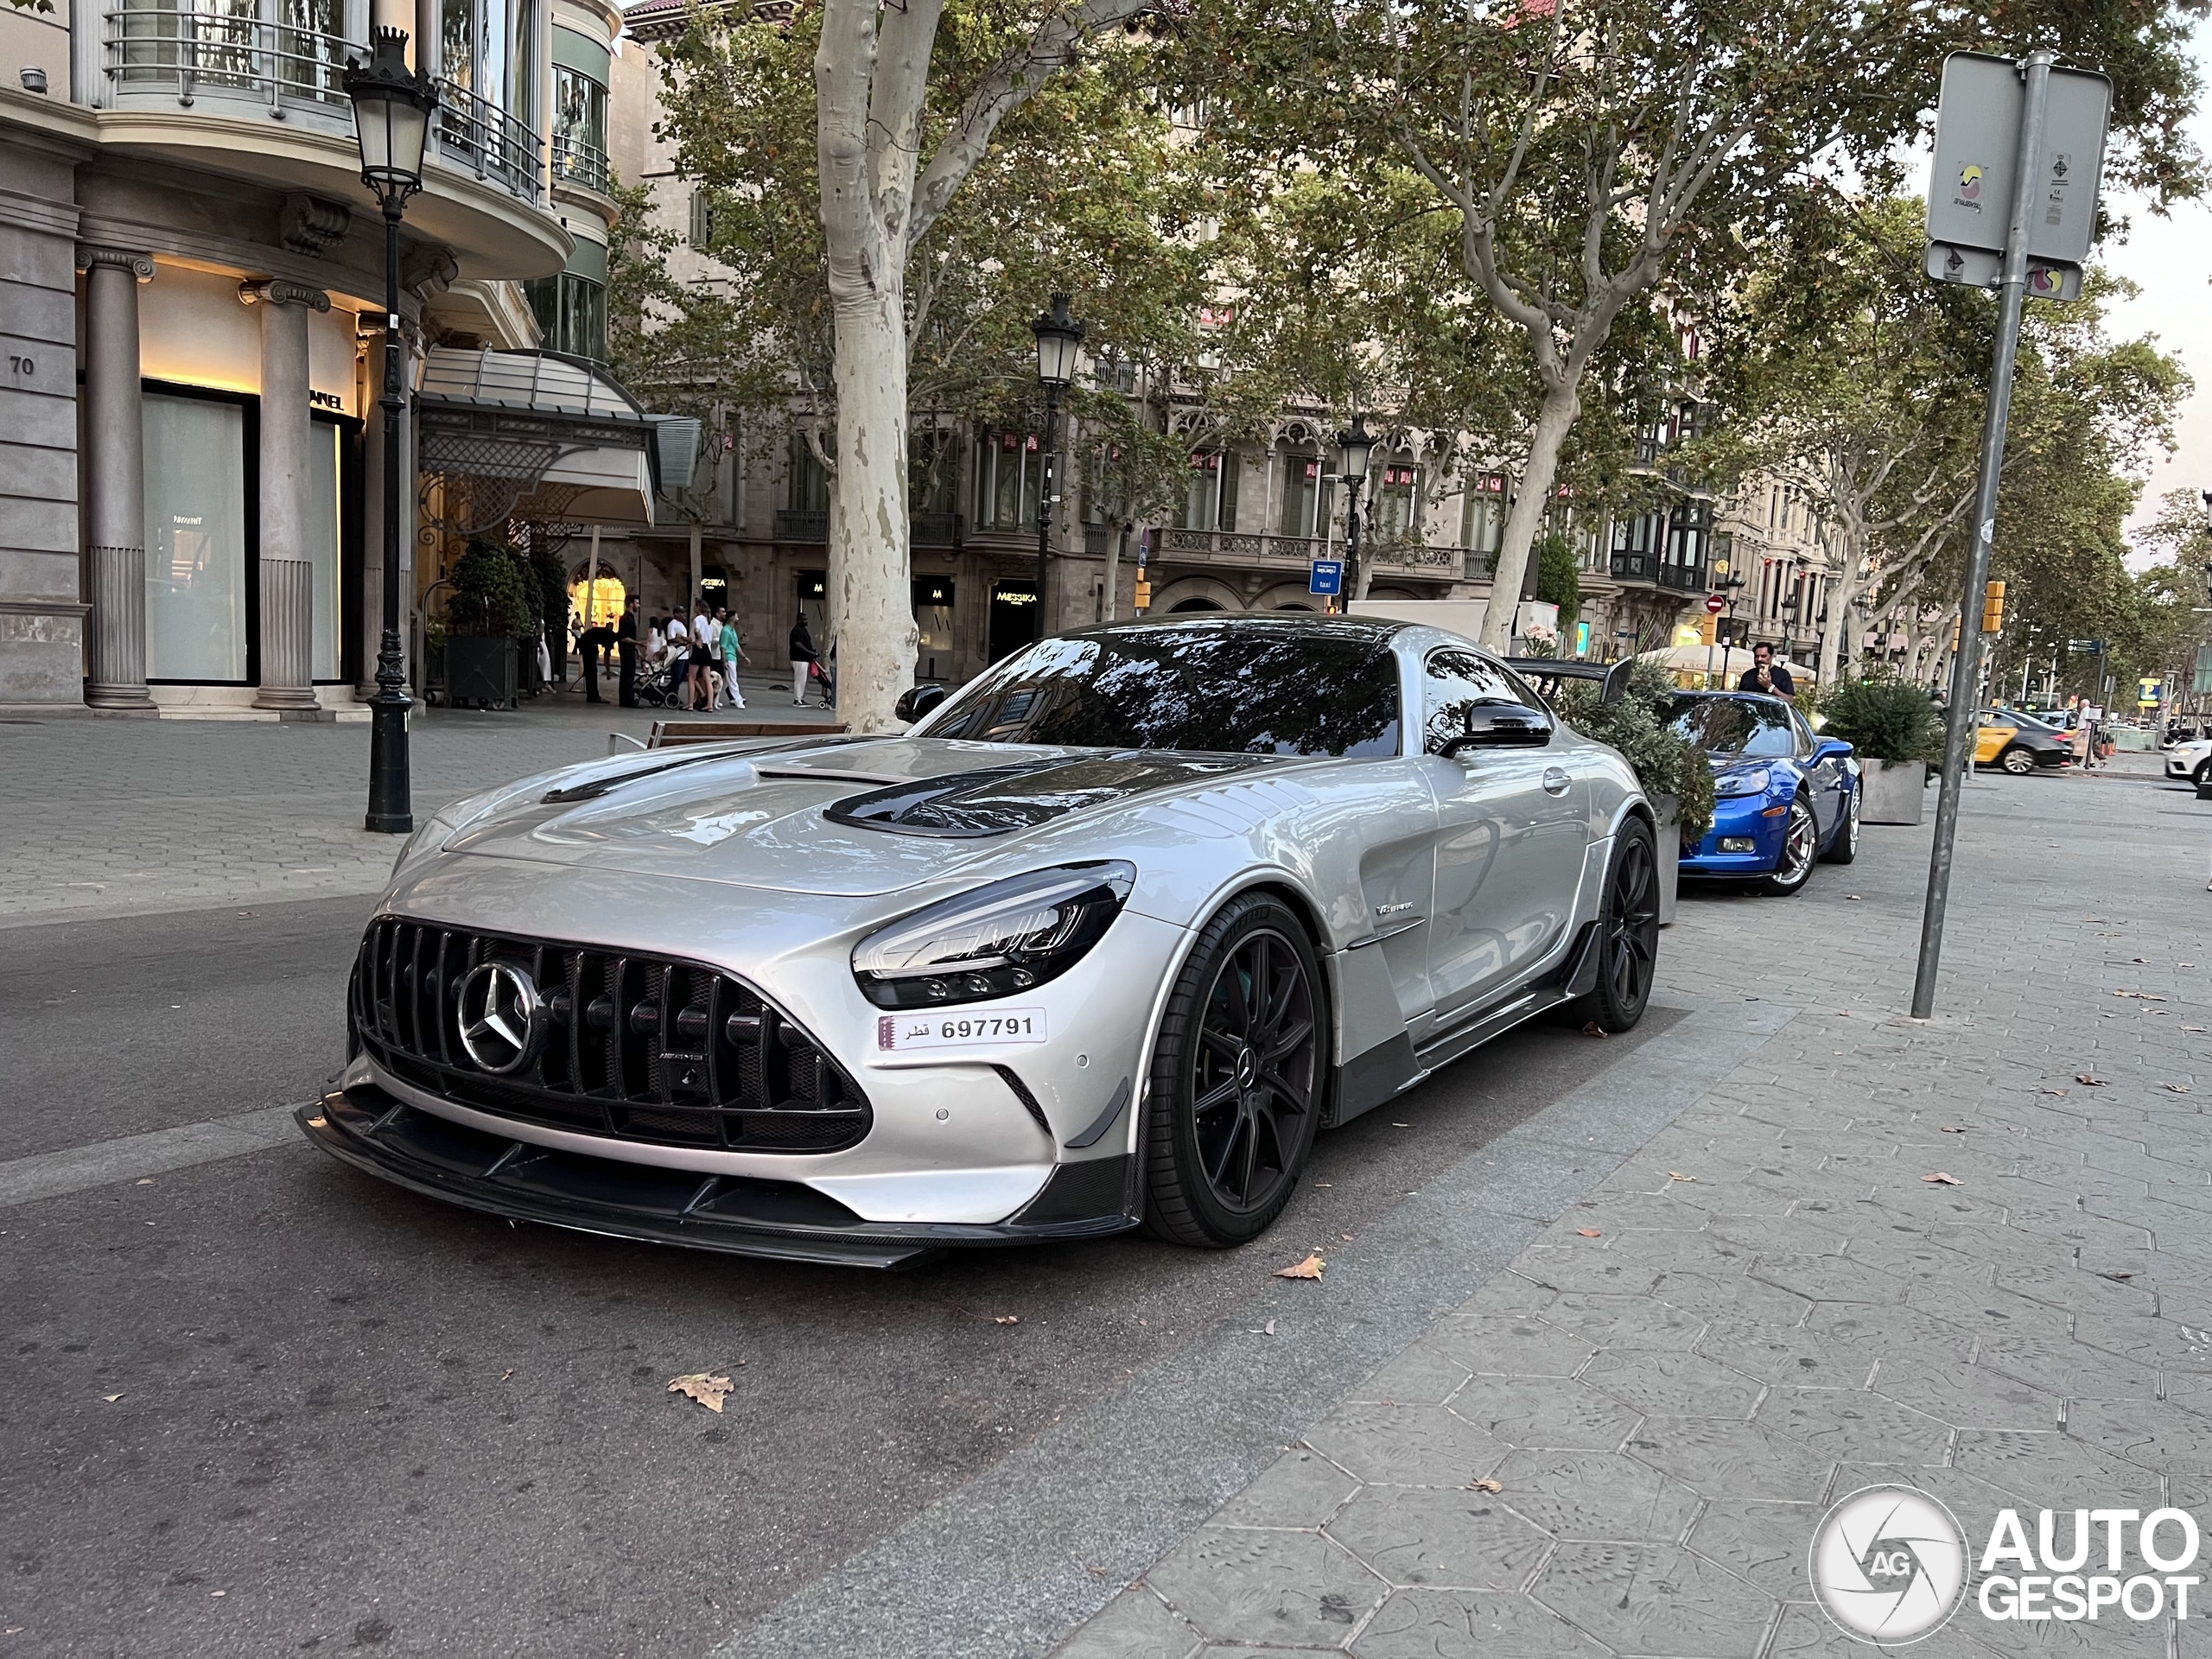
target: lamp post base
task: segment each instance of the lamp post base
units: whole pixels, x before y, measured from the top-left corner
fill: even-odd
[[[364,828],[372,833],[410,834],[414,830],[406,724],[410,702],[403,693],[390,696],[381,692],[371,700],[372,721],[371,794]]]

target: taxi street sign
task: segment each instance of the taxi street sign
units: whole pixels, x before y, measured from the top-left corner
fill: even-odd
[[[1343,566],[1342,560],[1314,560],[1311,566],[1309,591],[1312,594],[1333,596],[1342,594]]]

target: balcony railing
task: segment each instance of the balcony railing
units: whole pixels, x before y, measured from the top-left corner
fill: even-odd
[[[1347,550],[1342,538],[1325,543],[1320,537],[1172,529],[1161,532],[1161,556],[1188,562],[1302,569],[1322,557],[1344,558]],[[1374,568],[1435,581],[1457,581],[1471,573],[1488,574],[1488,556],[1465,548],[1408,542],[1369,543],[1362,550]]]
[[[188,109],[205,96],[257,105],[279,120],[302,114],[315,126],[352,136],[352,110],[342,84],[348,60],[366,60],[370,48],[344,37],[250,16],[204,12],[172,6],[125,7],[105,13],[105,73],[117,102],[148,96],[171,97]],[[434,134],[437,157],[452,167],[497,182],[531,205],[542,201],[539,137],[526,123],[450,80],[443,80]]]
[[[436,131],[441,158],[483,179],[496,179],[514,194],[534,204],[541,200],[538,137],[530,126],[499,106],[449,80],[441,80]]]
[[[610,190],[610,169],[608,157],[602,149],[585,140],[556,134],[552,141],[551,156],[555,181],[572,183],[605,194]]]

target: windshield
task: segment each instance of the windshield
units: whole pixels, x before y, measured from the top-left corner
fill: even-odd
[[[1387,636],[1370,628],[1178,622],[1039,641],[1000,664],[938,717],[918,728],[923,734],[1006,743],[1356,757],[1394,756],[1399,752],[1399,671]]]
[[[1789,758],[1797,752],[1797,735],[1786,705],[1772,699],[1685,696],[1674,699],[1669,717],[1670,728],[1711,753],[1755,759]]]

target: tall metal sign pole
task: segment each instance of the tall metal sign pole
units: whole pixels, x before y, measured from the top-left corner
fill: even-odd
[[[2026,293],[2069,299],[2080,292],[2080,268],[2092,238],[2110,86],[2103,76],[2053,69],[2053,54],[2038,49],[2020,63],[1977,54],[1955,54],[1946,61],[1929,203],[1928,276],[1997,289],[1999,319],[1961,613],[1961,646],[1954,655],[1939,801],[1910,1013],[1925,1020],[1933,1011],[1962,783],[1972,759],[1984,645],[1979,626],[1993,549],[2020,322]],[[1999,238],[1991,212],[2000,201],[2010,207]]]

